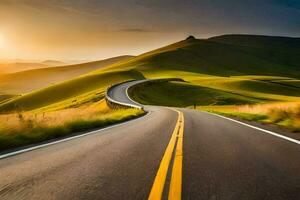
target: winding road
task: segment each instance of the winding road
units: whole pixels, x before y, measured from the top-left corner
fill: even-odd
[[[218,116],[203,112],[187,109],[177,109],[154,106],[143,106],[148,113],[140,118],[118,125],[88,133],[82,136],[59,142],[16,155],[4,157],[0,160],[0,199],[113,199],[121,200],[134,199],[202,199],[206,200],[229,199],[285,199],[293,200],[300,199],[300,145],[297,139],[291,139],[262,130]],[[127,88],[140,82],[134,81],[115,86],[107,94],[116,101],[141,106],[129,98],[127,94]]]

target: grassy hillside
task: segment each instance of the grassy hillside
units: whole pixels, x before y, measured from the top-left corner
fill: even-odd
[[[210,88],[188,83],[176,82],[165,82],[160,84],[135,86],[130,93],[135,100],[144,104],[159,105],[166,106],[183,107],[207,105],[212,105],[245,104],[252,104],[262,102],[262,100],[231,93],[220,90]]]
[[[191,106],[196,100],[196,104],[203,105],[239,104],[275,101],[298,101],[300,97],[300,91],[297,85],[299,81],[300,73],[298,62],[299,57],[298,38],[279,38],[268,37],[262,39],[258,36],[243,36],[237,36],[242,39],[237,40],[235,36],[224,36],[204,40],[192,39],[184,40],[156,50],[111,65],[111,66],[96,70],[85,75],[41,89],[14,99],[0,105],[0,110],[5,112],[17,110],[54,109],[68,107],[103,98],[106,87],[114,83],[132,79],[175,77],[186,79],[190,84],[166,84],[147,93],[147,99],[153,98],[149,103],[168,104],[176,106]],[[27,81],[16,83],[15,87],[19,87],[29,82]],[[171,102],[165,101],[166,94],[172,95]],[[284,48],[280,50],[281,44]],[[277,47],[272,49],[273,45]]]
[[[15,97],[15,95],[1,94],[0,95],[0,103],[4,103],[3,102],[8,100],[14,97]]]
[[[274,54],[276,51],[283,52],[294,51],[290,53],[292,53],[296,52],[296,54],[300,52],[299,47],[300,49],[300,38],[271,36],[255,35],[245,35],[234,34],[230,35],[225,35],[213,37],[208,39],[208,40],[217,42],[222,43],[241,46],[245,46],[259,48],[263,48],[273,50]]]
[[[21,94],[29,92],[33,90],[41,88],[59,82],[70,79],[89,72],[98,69],[105,67],[114,63],[126,60],[132,58],[131,56],[121,56],[104,60],[86,63],[73,65],[64,66],[56,67],[52,67],[37,69],[19,72],[10,74],[0,75],[0,93],[17,94]]]
[[[158,70],[174,70],[197,73],[203,74],[223,76],[242,75],[259,75],[282,76],[300,78],[300,72],[298,63],[300,56],[292,45],[289,52],[288,50],[288,44],[285,52],[281,54],[281,59],[279,59],[273,55],[274,51],[280,53],[280,50],[272,50],[272,43],[269,44],[268,48],[263,48],[247,46],[242,46],[215,41],[209,39],[205,40],[189,39],[141,55],[125,64],[124,67],[132,67],[146,73]],[[253,36],[253,42],[257,42],[255,36]],[[117,65],[112,68],[121,67]],[[298,41],[298,39],[290,39],[293,40]]]
[[[242,95],[257,98],[268,100],[281,101],[292,101],[300,99],[300,88],[292,87],[288,85],[283,85],[274,83],[271,81],[265,81],[263,76],[263,80],[259,80],[259,76],[254,77],[251,79],[242,77],[238,77],[232,76],[234,77],[214,77],[198,79],[193,83],[203,86],[221,90]],[[271,76],[269,76],[269,80],[273,80]]]
[[[87,99],[92,100],[95,98],[97,100],[103,98],[104,93],[109,86],[115,83],[121,82],[125,80],[138,79],[144,79],[143,75],[138,72],[133,70],[123,71],[104,73],[93,73],[83,76],[58,84],[52,85],[48,87],[41,89],[35,91],[25,95],[15,98],[0,105],[1,112],[7,112],[16,110],[19,111],[23,111],[32,110],[44,107],[63,102],[63,106],[58,107],[69,107]]]
[[[271,82],[286,86],[290,86],[296,88],[300,88],[300,80],[276,80]]]
[[[175,82],[159,84],[147,86],[136,87],[132,93],[135,99],[140,102],[153,105],[166,105],[180,107],[186,107],[195,105],[237,105],[246,104],[263,103],[275,101],[300,101],[300,88],[296,88],[268,82],[232,77],[234,78],[214,77],[197,77],[199,78],[188,83],[177,83]]]
[[[300,38],[279,37],[263,36],[234,35],[226,35],[224,36],[214,37],[208,40],[220,43],[242,47],[248,52],[267,59],[273,63],[277,63],[284,66],[288,70],[291,68],[295,69],[299,71],[300,55]],[[254,50],[255,52],[251,51]]]

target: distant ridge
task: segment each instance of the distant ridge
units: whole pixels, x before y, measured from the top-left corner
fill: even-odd
[[[22,62],[14,62],[12,63],[0,63],[0,74],[9,73],[14,73],[27,70],[42,68],[48,67],[50,66],[44,63]]]
[[[81,64],[77,64],[64,66],[52,67],[43,68],[24,71],[8,74],[0,75],[0,92],[12,94],[17,94],[26,93],[39,88],[55,83],[70,79],[95,70],[103,68],[112,64],[132,58],[134,57],[126,55],[127,56],[120,56],[103,60],[90,62]]]
[[[132,63],[147,63],[147,66],[153,66],[152,69],[168,70],[173,69],[211,75],[225,76],[242,75],[260,75],[283,76],[300,78],[300,38],[250,35],[224,35],[205,39],[186,39],[170,45],[145,53],[131,60]],[[143,70],[144,67],[140,64],[136,64],[137,69]]]
[[[52,66],[60,66],[67,65],[67,63],[61,61],[51,60],[46,60],[41,63]]]

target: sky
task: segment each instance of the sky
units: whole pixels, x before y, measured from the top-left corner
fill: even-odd
[[[184,39],[191,34],[199,38],[206,38],[211,36],[234,33],[300,37],[300,0],[108,0],[0,0],[0,59],[22,59],[41,60],[45,59],[68,60],[96,60],[121,55],[135,55]]]

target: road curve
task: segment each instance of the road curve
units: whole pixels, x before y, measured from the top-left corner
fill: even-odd
[[[149,113],[145,116],[122,125],[103,130],[96,131],[92,134],[0,160],[0,199],[140,199],[148,199],[151,190],[167,146],[177,124],[178,116],[177,112],[164,107],[144,106]],[[182,164],[182,199],[296,199],[300,199],[300,145],[214,115],[187,109],[179,109],[183,114],[184,118]],[[128,103],[133,103],[126,93],[127,88],[137,82],[130,82],[116,86],[109,94],[114,100]],[[168,186],[170,182],[170,174],[168,173],[163,198],[167,198]]]

